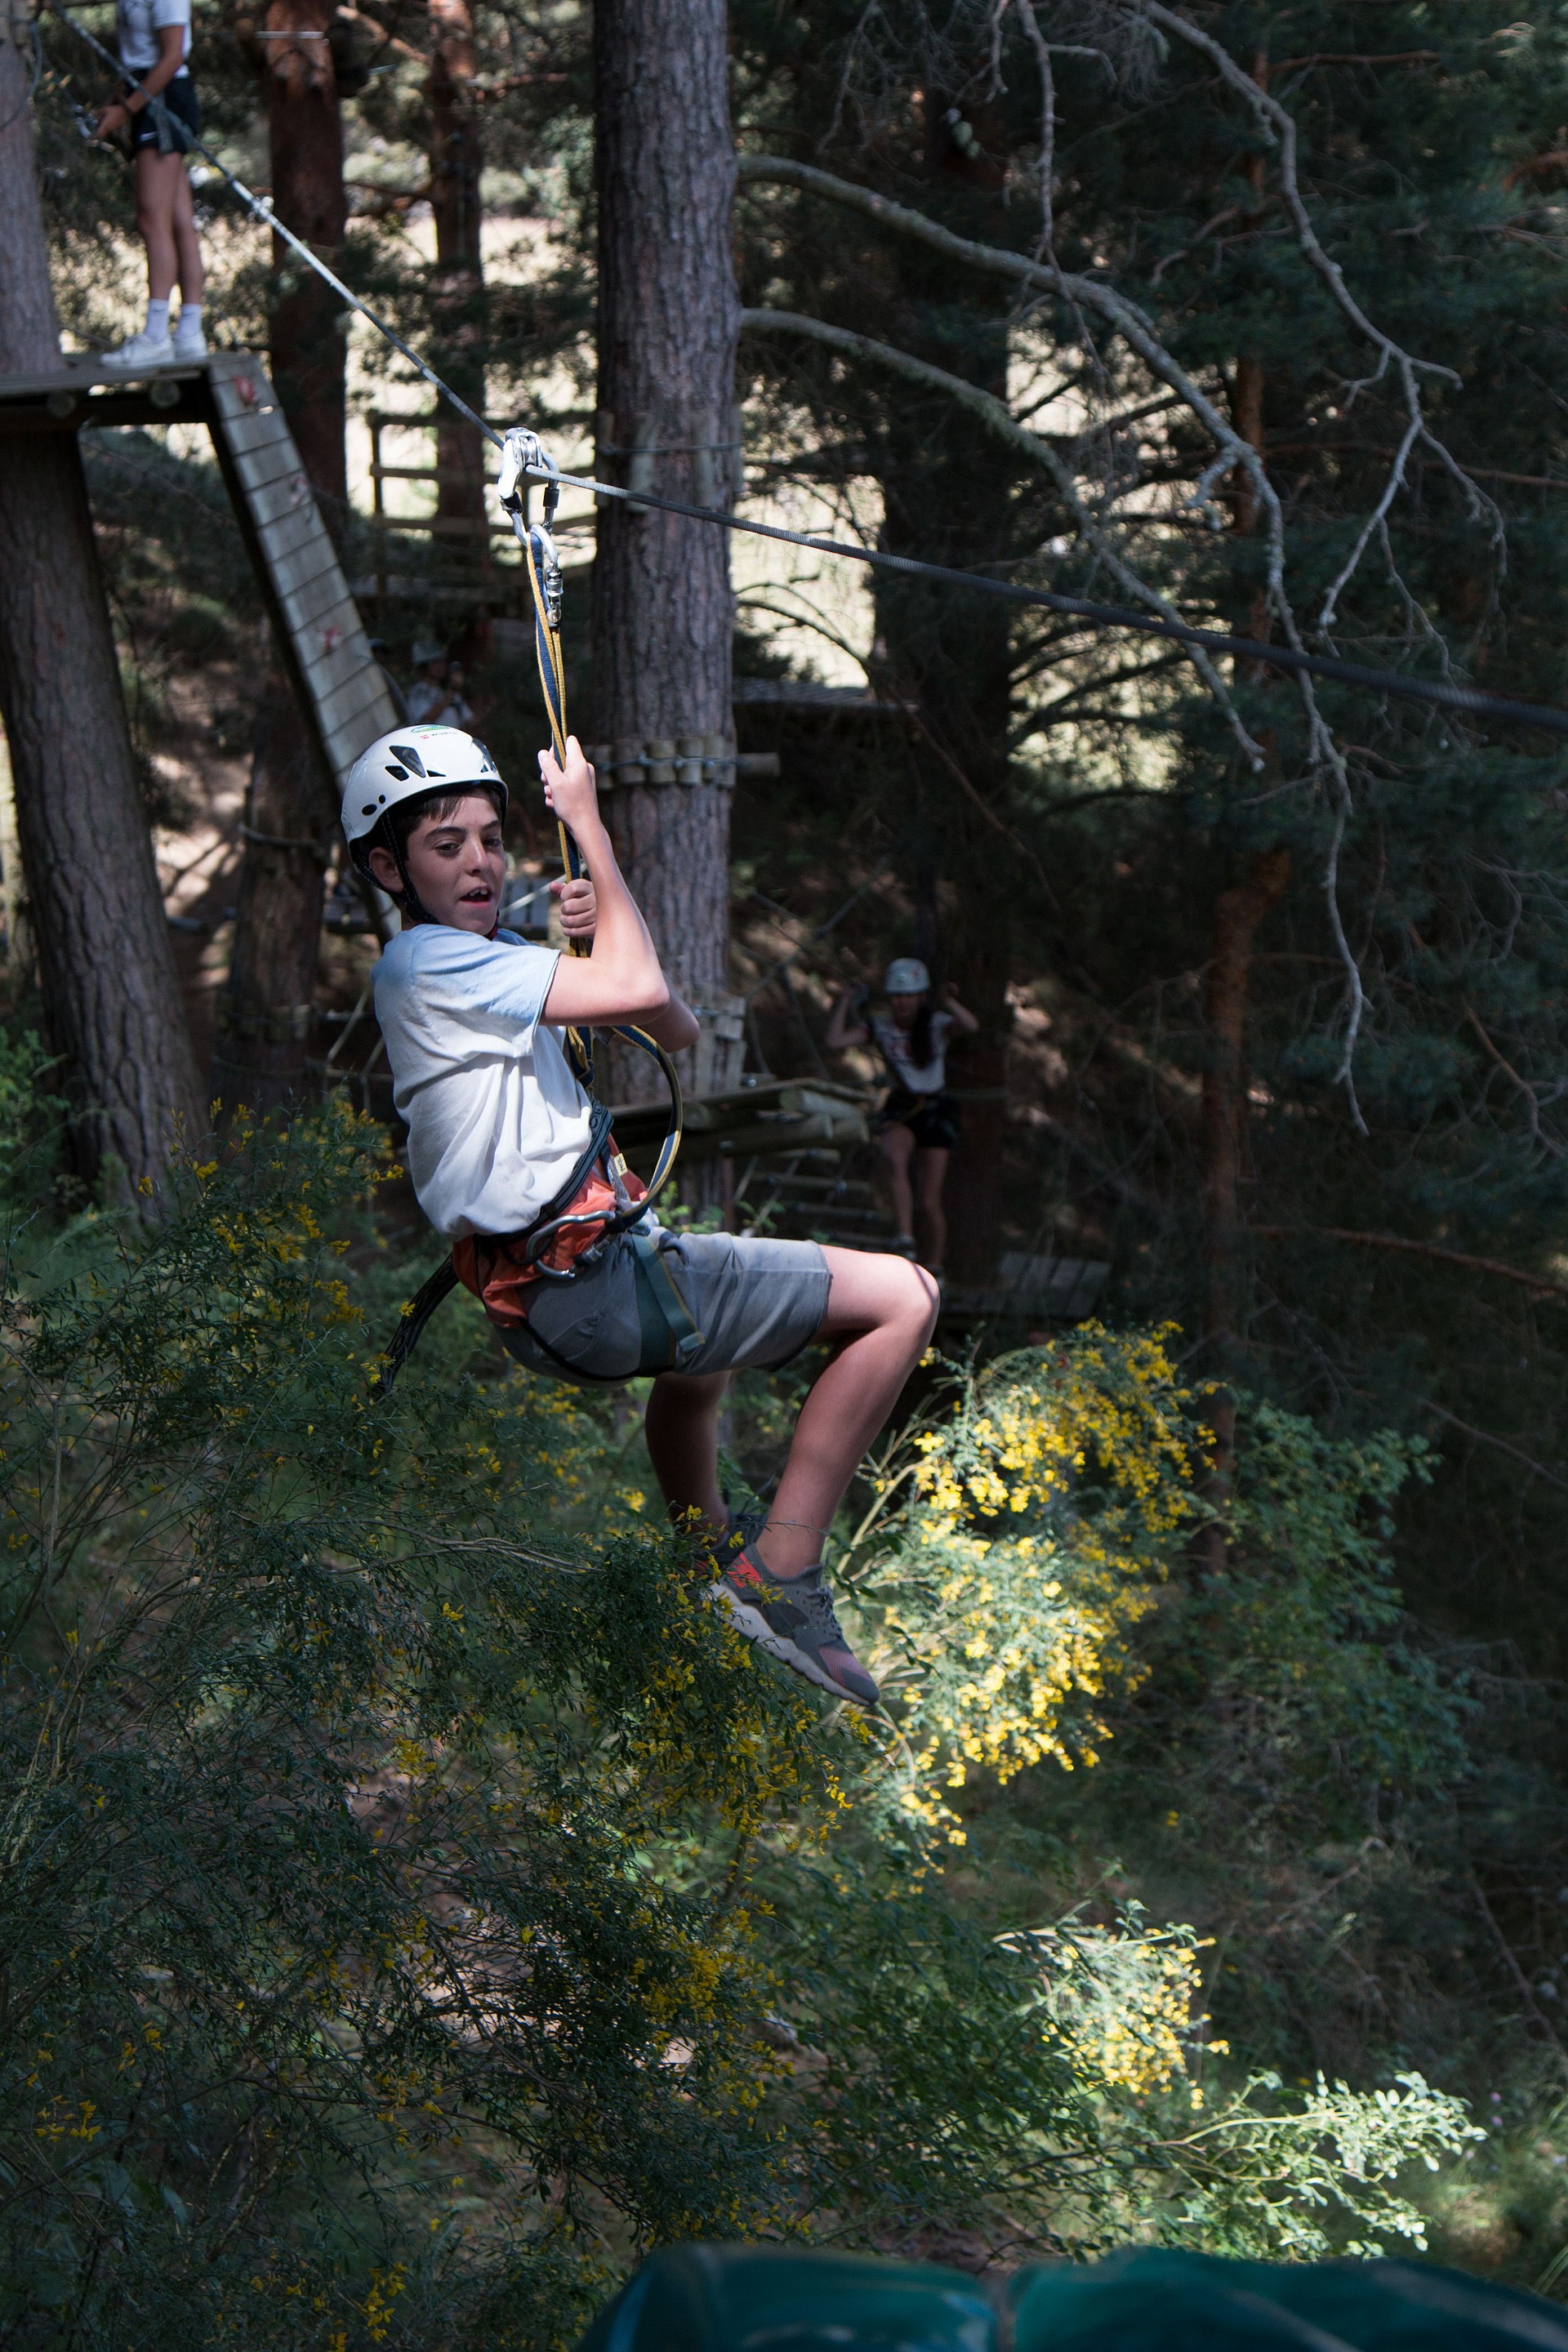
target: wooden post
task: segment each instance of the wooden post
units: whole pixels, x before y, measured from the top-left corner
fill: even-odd
[[[598,363],[600,458],[613,479],[685,500],[730,502],[738,473],[732,404],[738,308],[730,252],[735,158],[729,115],[727,25],[724,0],[687,0],[675,39],[666,0],[600,0],[594,20],[599,260]],[[605,814],[625,870],[675,985],[689,1002],[718,1003],[729,991],[729,824],[734,770],[731,702],[732,608],[726,534],[709,526],[612,501],[599,511],[593,610],[595,731],[613,750]],[[611,1082],[624,1099],[647,1096],[643,1071],[618,1067]]]
[[[157,1184],[180,1129],[195,1142],[205,1121],[147,824],[142,810],[80,458],[73,432],[0,438],[0,707],[15,767],[18,840],[34,923],[45,1017],[53,1047],[65,1057],[80,1111],[74,1136],[77,1167],[90,1181],[112,1172],[114,1189]],[[0,27],[0,374],[44,371],[60,364],[28,98],[28,63]]]

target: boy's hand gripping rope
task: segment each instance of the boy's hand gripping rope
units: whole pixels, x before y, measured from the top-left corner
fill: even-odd
[[[560,633],[564,597],[563,575],[552,530],[560,497],[560,473],[534,431],[514,427],[504,436],[497,496],[523,550],[534,611],[536,656],[554,757],[563,767],[567,754],[564,668]],[[670,1094],[669,1124],[642,1206],[649,1205],[668,1180],[679,1149],[683,1129],[683,1097],[679,1076],[668,1054],[645,1030],[629,1024],[617,1024],[613,1032],[657,1061]],[[574,879],[584,872],[579,847],[568,826],[557,818],[563,868]],[[583,1084],[592,1092],[594,1069],[590,1038],[574,1030],[566,1032],[574,1048]],[[529,1244],[534,1261],[564,1225],[593,1220],[566,1217],[556,1221]],[[531,523],[528,514],[528,485],[535,479],[544,482],[542,520]],[[588,954],[587,943],[574,937],[568,943],[571,954]]]

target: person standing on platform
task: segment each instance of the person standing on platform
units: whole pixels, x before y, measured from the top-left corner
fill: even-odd
[[[462,664],[447,656],[444,647],[431,640],[415,642],[411,657],[418,676],[405,694],[406,714],[411,721],[468,729],[476,715],[462,692],[465,677]]]
[[[127,82],[96,116],[96,136],[103,141],[128,125],[135,169],[138,226],[146,250],[149,294],[145,324],[122,345],[100,356],[106,367],[141,372],[204,356],[207,348],[202,324],[205,270],[184,159],[190,136],[200,135],[200,110],[190,67],[192,0],[117,0],[117,43]],[[182,306],[173,334],[170,329],[171,299],[177,281]]]
[[[892,1085],[877,1115],[876,1129],[887,1169],[898,1232],[895,1246],[911,1256],[917,1255],[916,1217],[922,1227],[928,1270],[940,1280],[943,1271],[947,1231],[943,1193],[949,1160],[960,1131],[960,1108],[946,1086],[945,1052],[950,1036],[975,1034],[980,1024],[959,1002],[951,986],[944,991],[941,1011],[931,1007],[930,974],[924,963],[914,958],[898,958],[889,966],[884,982],[888,1014],[856,1023],[851,1014],[864,991],[844,991],[834,1005],[826,1041],[830,1050],[840,1051],[874,1042],[889,1071]]]

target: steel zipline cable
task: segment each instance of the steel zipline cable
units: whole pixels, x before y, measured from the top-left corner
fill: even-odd
[[[1289,674],[1310,676],[1467,715],[1518,724],[1568,737],[1568,709],[1519,701],[1444,680],[1431,679],[1191,625],[1167,616],[1118,606],[772,525],[727,512],[542,467],[529,467],[529,478],[592,493],[598,500],[615,500],[827,555],[878,571],[1049,611],[1101,628],[1121,629]],[[156,94],[148,102],[170,121],[179,144],[201,153],[254,215],[307,263],[339,296],[403,356],[449,405],[500,449],[508,438],[476,413],[405,341],[334,274],[308,244],[278,219],[269,201],[255,195],[200,139],[172,121]],[[133,88],[141,87],[105,47],[67,13],[61,0],[50,0],[54,14]]]

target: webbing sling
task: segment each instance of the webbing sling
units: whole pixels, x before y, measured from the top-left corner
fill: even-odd
[[[576,1382],[616,1387],[629,1379],[686,1369],[702,1344],[702,1336],[657,1247],[657,1236],[632,1231],[626,1237],[634,1255],[634,1277],[639,1331],[638,1360],[633,1370],[605,1375],[578,1368],[529,1324],[522,1325],[530,1345],[558,1365]]]
[[[655,1235],[633,1230],[628,1238],[636,1257],[636,1276],[641,1343],[638,1373],[685,1369],[702,1344],[702,1335],[662,1258]]]

